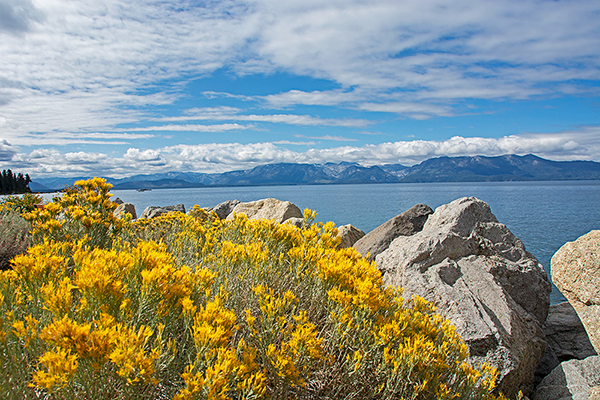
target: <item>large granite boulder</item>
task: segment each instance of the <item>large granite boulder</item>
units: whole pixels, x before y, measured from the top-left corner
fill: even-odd
[[[364,232],[358,228],[357,228],[350,224],[337,227],[338,231],[338,235],[341,239],[340,243],[339,248],[344,248],[351,247],[360,239],[365,236]]]
[[[185,208],[184,204],[178,204],[176,205],[159,207],[157,206],[148,206],[143,212],[140,218],[154,218],[160,215],[165,214],[171,212],[180,212],[185,214]]]
[[[211,209],[208,211],[212,210],[220,219],[226,219],[231,213],[235,207],[236,205],[240,204],[240,200],[228,200],[217,205]]]
[[[282,201],[270,198],[250,202],[237,204],[233,209],[231,214],[230,214],[225,218],[229,220],[233,218],[233,214],[245,214],[250,219],[263,219],[274,220],[280,223],[284,222],[290,218],[302,218],[303,216],[302,211],[294,204],[288,201]]]
[[[575,241],[566,243],[553,256],[551,262],[551,270],[553,281],[557,287],[572,305],[581,320],[596,351],[600,352],[600,230],[594,230],[582,236]]]
[[[400,236],[410,236],[417,232],[421,231],[428,217],[433,211],[430,207],[424,204],[417,204],[408,210],[387,221],[367,234],[355,243],[354,247],[365,257],[369,254],[368,260],[374,260],[376,256],[388,248],[392,241]]]
[[[136,210],[134,205],[130,203],[123,203],[123,202],[119,204],[119,205],[114,211],[113,213],[115,217],[120,218],[122,214],[128,213],[132,215],[132,219],[136,219],[137,215]]]
[[[546,344],[541,326],[548,313],[551,286],[546,273],[535,257],[526,251],[522,242],[492,215],[489,205],[478,199],[469,196],[439,207],[427,220],[421,231],[409,236],[398,236],[387,249],[376,257],[376,262],[382,271],[385,284],[403,287],[405,297],[418,295],[433,303],[441,314],[451,321],[469,348],[471,361],[478,363],[488,362],[498,369],[498,388],[511,398],[521,390],[526,394],[531,393],[534,373],[546,349]]]
[[[532,400],[577,400],[600,399],[600,356],[592,356],[582,360],[572,360],[563,362],[541,381],[536,390]]]

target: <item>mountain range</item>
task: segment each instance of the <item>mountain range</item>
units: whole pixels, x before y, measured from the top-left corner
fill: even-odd
[[[478,156],[448,157],[432,158],[410,167],[399,164],[388,164],[368,167],[350,162],[318,164],[281,163],[261,165],[251,169],[219,173],[195,173],[173,172],[145,175],[136,175],[121,179],[106,177],[107,181],[113,185],[113,189],[146,189],[221,186],[309,185],[314,184],[401,183],[430,182],[464,182],[509,181],[578,180],[600,180],[600,163],[591,161],[551,161],[531,154],[526,156],[506,155],[494,157]],[[60,190],[66,185],[71,185],[77,180],[86,179],[90,177],[76,177],[62,178],[34,178],[29,187],[34,191],[49,191]]]

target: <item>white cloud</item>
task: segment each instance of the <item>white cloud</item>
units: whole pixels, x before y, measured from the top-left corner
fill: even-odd
[[[220,121],[225,120],[259,122],[280,123],[292,125],[309,126],[331,126],[358,127],[367,125],[373,122],[363,119],[325,119],[308,115],[284,114],[267,114],[263,115],[249,114],[240,114],[239,108],[227,107],[218,107],[216,108],[197,108],[184,111],[186,115],[175,117],[167,117],[158,119],[162,121],[175,121],[206,120]]]
[[[129,131],[173,131],[196,132],[222,132],[236,130],[241,130],[248,129],[250,126],[241,125],[236,123],[231,124],[203,125],[197,124],[173,125],[152,126],[127,129],[125,130]]]
[[[523,99],[538,95],[598,93],[597,85],[581,85],[581,81],[597,80],[600,42],[599,5],[592,1],[530,1],[474,2],[469,0],[445,1],[314,1],[236,0],[198,5],[153,0],[61,1],[0,0],[0,35],[0,117],[9,122],[3,136],[11,140],[25,133],[60,131],[101,131],[148,117],[147,106],[170,104],[178,99],[188,80],[208,75],[221,67],[239,74],[283,72],[330,80],[341,88],[321,91],[290,90],[269,95],[251,96],[204,90],[204,96],[218,100],[225,96],[241,100],[261,100],[269,107],[308,105],[366,107],[391,94],[391,103],[406,104],[417,101],[419,107],[431,106],[433,111],[422,113],[390,106],[388,111],[414,118],[453,114],[453,99]]]
[[[343,137],[341,136],[323,135],[325,136],[316,136],[300,135],[298,134],[294,137],[312,139],[316,140],[335,141],[357,141],[357,139]]]
[[[423,103],[405,102],[388,102],[386,103],[364,103],[359,106],[361,109],[369,111],[390,112],[408,116],[414,119],[427,119],[436,116],[451,116],[453,113],[449,107]]]
[[[85,144],[90,145],[94,144],[107,145],[122,145],[127,144],[132,140],[150,139],[156,136],[152,134],[120,133],[121,132],[83,132],[79,133],[69,132],[48,132],[44,134],[26,134],[20,135],[16,138],[11,139],[16,145],[29,146],[33,143],[37,146],[44,145],[60,145]]]
[[[8,161],[12,160],[14,156],[17,152],[7,140],[1,140],[0,143],[0,161]]]
[[[470,137],[456,136],[446,140],[414,140],[390,142],[360,146],[345,146],[330,148],[311,148],[307,150],[290,150],[286,146],[306,145],[310,143],[282,141],[277,143],[217,143],[169,146],[159,149],[149,149],[129,148],[123,156],[114,157],[101,153],[72,152],[62,153],[54,149],[37,149],[28,154],[19,153],[14,155],[11,163],[3,163],[10,167],[14,165],[27,166],[27,171],[32,177],[62,174],[100,174],[106,176],[125,176],[134,174],[175,171],[192,172],[221,172],[249,168],[268,163],[288,162],[293,163],[319,163],[348,161],[368,165],[395,163],[413,165],[429,158],[441,156],[494,156],[506,154],[533,154],[553,160],[569,160],[582,159],[600,161],[600,126],[582,126],[571,130],[552,133],[527,133],[496,138]]]
[[[123,158],[135,161],[141,161],[145,162],[152,161],[152,162],[161,160],[160,154],[160,150],[153,150],[149,149],[140,151],[139,149],[135,148],[129,148],[125,154]]]
[[[283,93],[267,95],[261,98],[271,106],[278,108],[286,107],[299,104],[306,105],[319,105],[330,106],[353,103],[364,98],[365,94],[364,91],[357,90],[347,91],[340,90],[318,91],[313,91],[309,92],[298,90],[291,90]]]
[[[30,30],[33,24],[43,18],[43,16],[35,7],[30,0],[0,0],[0,32],[5,32],[11,34],[20,35]]]
[[[443,1],[335,0],[325,2],[312,0],[239,0],[204,2],[137,0],[43,0],[0,0],[0,139],[0,160],[5,165],[23,165],[40,174],[98,171],[107,174],[128,174],[132,171],[185,170],[227,170],[267,162],[303,160],[310,162],[348,160],[364,163],[395,162],[412,163],[436,155],[534,153],[556,159],[598,159],[597,127],[575,129],[554,134],[527,133],[495,139],[458,137],[439,141],[392,141],[381,144],[292,151],[285,147],[314,142],[294,142],[294,132],[274,143],[211,145],[196,147],[163,147],[169,138],[159,132],[205,132],[254,131],[257,143],[263,141],[258,132],[266,123],[310,127],[358,128],[378,123],[370,113],[388,113],[417,120],[462,115],[480,99],[497,101],[600,94],[597,83],[600,58],[599,3],[586,0],[474,2],[470,0]],[[261,73],[267,83],[272,75],[292,77],[285,85],[228,93],[215,85],[210,91],[189,82],[208,77],[219,69],[232,78]],[[347,140],[341,128],[329,133],[299,136],[317,140]],[[115,146],[115,151],[88,153],[68,146],[73,144]],[[359,111],[361,118],[326,118],[341,115],[333,106]],[[197,97],[213,107],[178,111],[184,103],[188,107]],[[185,160],[198,156],[207,158],[197,164]],[[229,122],[213,124],[194,124],[189,121]],[[163,111],[182,116],[160,118]],[[295,88],[295,74],[303,77]],[[63,146],[60,151],[41,146]]]
[[[297,141],[282,140],[280,141],[272,142],[273,144],[290,145],[309,146],[315,145],[315,142],[311,141],[306,142],[306,141],[299,142]]]

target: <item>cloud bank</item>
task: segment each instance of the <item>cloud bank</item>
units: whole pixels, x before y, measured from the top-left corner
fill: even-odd
[[[444,141],[415,140],[390,142],[373,145],[302,149],[306,143],[284,143],[278,144],[266,142],[243,144],[238,143],[185,145],[181,144],[157,149],[129,148],[123,156],[114,157],[100,153],[69,152],[65,153],[47,149],[39,149],[26,154],[17,152],[6,142],[0,146],[0,157],[10,158],[14,168],[29,166],[33,176],[69,175],[74,176],[97,174],[105,176],[120,177],[136,174],[173,171],[196,172],[224,172],[239,169],[245,169],[268,163],[318,163],[350,161],[365,165],[376,165],[397,163],[409,166],[433,157],[446,156],[472,156],[477,155],[494,156],[506,154],[533,154],[554,160],[589,159],[589,155],[600,153],[600,126],[586,126],[575,130],[549,134],[527,134],[497,138],[467,137],[456,136]]]

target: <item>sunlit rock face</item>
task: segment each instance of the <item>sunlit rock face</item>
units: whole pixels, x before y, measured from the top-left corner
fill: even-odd
[[[487,203],[473,197],[459,199],[439,207],[428,217],[422,230],[409,236],[399,236],[375,260],[383,274],[385,284],[402,287],[406,298],[419,295],[436,305],[439,312],[450,320],[469,347],[472,361],[479,363],[487,362],[496,367],[499,373],[499,390],[512,397],[521,390],[526,394],[532,391],[534,373],[545,351],[546,344],[541,327],[548,313],[551,287],[547,274],[533,255],[526,251],[522,242],[504,225],[498,222]]]

